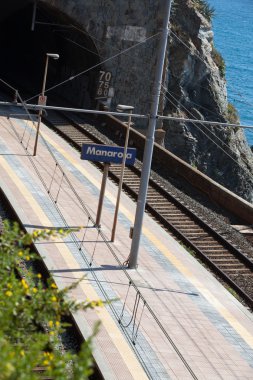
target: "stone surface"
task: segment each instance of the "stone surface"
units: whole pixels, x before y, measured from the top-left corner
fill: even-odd
[[[169,75],[167,97],[167,102],[165,106],[165,114],[195,119],[202,119],[223,122],[228,122],[228,104],[225,77],[217,65],[217,54],[213,46],[213,35],[211,23],[195,9],[192,0],[177,0],[172,10],[172,24],[169,48],[169,63],[168,67]],[[252,182],[253,157],[242,130],[238,128],[226,127],[211,127],[189,123],[163,122],[166,130],[165,147],[215,180],[234,192],[250,201],[253,201]]]
[[[72,102],[76,107],[93,108],[96,104],[96,88],[100,70],[112,73],[110,86],[114,95],[109,105],[114,111],[116,104],[134,105],[136,113],[150,113],[158,42],[162,25],[164,1],[146,0],[140,1],[84,0],[39,0],[38,5],[38,19],[43,16],[47,22],[71,26],[71,32],[57,32],[63,54],[57,64],[51,63],[49,77],[57,83],[73,77],[78,73],[83,72],[75,81],[70,81],[58,89],[57,95],[63,96],[68,103]],[[171,31],[164,73],[164,80],[166,96],[160,100],[159,112],[171,115],[224,122],[228,120],[226,83],[222,67],[222,62],[213,46],[213,35],[211,23],[196,9],[196,0],[175,0],[172,7],[171,24]],[[166,148],[215,180],[249,201],[253,200],[253,183],[251,175],[253,167],[253,156],[246,142],[243,131],[236,128],[197,126],[192,123],[160,122],[157,127],[166,131],[164,142]],[[27,0],[14,0],[0,5],[0,21],[15,25],[20,18],[24,25],[31,22],[32,10],[31,5],[24,21],[22,11],[31,2]],[[43,49],[48,49],[47,40],[56,35],[55,30],[43,29],[45,31],[36,34],[36,46],[41,45],[40,54]],[[43,61],[42,56],[33,64],[37,67],[36,72],[42,72],[43,68],[37,63]],[[136,121],[136,128],[146,128],[147,121]],[[5,48],[12,45],[13,41],[9,39]],[[32,51],[32,40],[26,41]],[[17,40],[17,31],[13,38]],[[30,58],[30,51],[25,58]]]

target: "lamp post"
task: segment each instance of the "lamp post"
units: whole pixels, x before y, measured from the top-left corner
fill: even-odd
[[[169,31],[168,27],[169,25],[170,13],[172,0],[163,0],[161,3],[164,10],[163,28],[159,47],[156,70],[155,76],[153,96],[150,115],[148,128],[145,145],[139,192],[135,217],[131,249],[130,251],[128,267],[131,269],[136,268],[141,235],[147,194],[149,177],[150,173],[152,159],[154,140],[154,136],[156,125],[161,87],[164,62]]]
[[[118,112],[124,112],[128,111],[129,113],[127,128],[126,133],[124,149],[121,167],[120,178],[119,182],[118,191],[115,209],[114,218],[111,237],[111,241],[114,242],[115,238],[116,229],[120,199],[121,194],[124,175],[125,164],[126,160],[128,143],[129,138],[129,134],[131,122],[132,114],[134,107],[125,105],[118,105],[116,109],[117,109]]]
[[[48,68],[48,64],[49,58],[53,58],[55,60],[59,59],[59,55],[58,54],[48,53],[46,55],[46,60],[44,74],[43,82],[42,86],[42,90],[41,94],[44,99],[45,94],[45,90],[47,75]],[[33,156],[36,156],[37,150],[38,139],[42,113],[42,109],[40,109],[38,115],[38,120],[36,134],[34,148]]]

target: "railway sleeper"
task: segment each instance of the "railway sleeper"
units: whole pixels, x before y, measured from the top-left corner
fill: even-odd
[[[228,263],[219,261],[220,260],[212,260],[220,267],[225,268],[230,270],[231,269],[243,270],[245,274],[246,273],[250,273],[250,271],[249,269],[245,268],[244,264],[237,263],[233,263],[229,262]]]
[[[190,235],[188,236],[199,234],[199,235],[203,233],[197,226],[192,226],[190,230],[189,229],[189,228],[182,227],[182,229],[179,225],[178,230],[179,230],[185,234],[186,235]]]
[[[206,256],[210,258],[210,260],[215,261],[229,262],[231,261],[231,257],[226,257],[228,256],[223,257],[223,255],[222,255],[217,254],[211,255],[207,252],[202,251]],[[220,259],[223,258],[223,260]]]
[[[171,211],[170,213],[167,209],[165,210],[163,210],[163,216],[166,217],[170,217],[176,219],[183,217],[181,216],[183,215],[179,212],[175,213],[175,211]],[[153,206],[154,209],[157,209],[155,208],[157,207]]]
[[[174,204],[171,200],[166,198],[163,196],[159,194],[154,194],[152,193],[153,196],[148,195],[147,198],[148,199],[150,199],[148,200],[152,202],[159,201],[161,203],[168,205],[176,209],[178,209],[178,206]]]
[[[186,221],[183,219],[179,218],[177,221],[173,221],[173,225],[176,226],[184,228],[184,227],[188,229],[188,228],[192,228],[195,229],[200,227],[196,224],[194,224],[188,221]]]
[[[190,240],[197,239],[201,237],[202,240],[202,237],[203,233],[201,232],[192,232],[184,235]]]
[[[140,185],[139,181],[133,180],[125,180],[124,178],[124,183],[128,185],[132,185],[130,186],[134,185],[138,185],[139,186]]]
[[[197,244],[198,248],[199,248],[204,251],[208,252],[210,254],[217,254],[219,251],[219,253],[228,254],[228,253],[227,249],[221,246],[211,247]],[[230,254],[229,256],[231,257],[235,257]]]
[[[168,220],[174,225],[176,226],[178,224],[182,225],[183,223],[185,226],[189,226],[192,224],[189,224],[188,220],[183,218],[177,218],[165,217]],[[164,216],[162,213],[163,218]]]
[[[198,245],[200,246],[207,247],[211,249],[213,248],[220,247],[220,243],[213,239],[214,240],[204,240],[200,241]]]
[[[154,207],[159,208],[164,210],[165,209],[169,208],[171,206],[167,203],[164,203],[159,200],[154,201],[153,199],[150,203],[150,201],[147,202]]]
[[[244,264],[243,264],[235,258],[223,258],[219,256],[220,257],[212,257],[212,260],[217,262],[222,263],[225,265],[234,265],[234,264],[239,266],[243,266],[244,268]]]
[[[243,275],[249,275],[249,271],[247,271],[247,269],[230,268],[225,268],[222,266],[219,267],[219,268],[226,273],[229,277]]]
[[[161,196],[157,195],[152,197],[151,196],[147,196],[147,200],[149,203],[160,202],[164,202],[164,199],[161,199]],[[167,204],[165,205],[170,205],[175,207],[176,208],[176,206],[175,206],[169,201],[165,203]]]
[[[185,215],[182,211],[168,205],[164,211],[164,213],[168,215],[177,217],[178,216],[182,216],[187,217],[187,215]],[[156,205],[155,203],[153,207],[157,206]],[[150,203],[149,203],[150,205],[152,204]]]
[[[139,184],[134,184],[136,185],[131,185],[131,190],[133,190],[136,194],[137,196],[138,194],[139,188]],[[125,185],[129,185],[126,183],[125,181]]]
[[[196,229],[197,227],[198,226],[194,226],[191,224],[187,224],[183,221],[175,222],[174,221],[172,222],[173,226],[174,226],[179,229],[185,229],[187,230],[192,229]]]
[[[127,179],[134,179],[140,181],[140,180],[139,176],[135,175],[135,174],[124,171],[124,178]],[[120,171],[115,171],[114,169],[114,172],[116,172],[120,174],[122,172]]]

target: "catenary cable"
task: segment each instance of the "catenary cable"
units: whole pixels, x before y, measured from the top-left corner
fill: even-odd
[[[45,90],[45,94],[46,93],[68,82],[73,80],[86,73],[118,57],[126,52],[127,52],[139,46],[156,37],[162,33],[160,32],[159,32],[155,34],[151,36],[150,36],[143,41],[139,42],[124,50],[118,53],[113,56],[106,59],[105,60],[94,65],[89,68],[82,71],[77,74],[74,75]],[[39,93],[30,98],[25,100],[26,103],[36,98],[41,94]]]
[[[135,291],[139,293],[140,298],[145,303],[146,307],[151,314],[154,320],[157,324],[183,363],[194,379],[198,379],[194,373],[181,353],[162,325],[159,320],[142,295],[139,291],[137,286],[133,282],[130,276],[126,270],[122,265],[116,254],[107,239],[103,232],[100,233],[103,239],[109,250],[124,273],[131,283],[135,290]],[[36,166],[32,158],[30,156],[29,158],[32,164],[45,189],[48,189]],[[103,294],[106,300],[108,297],[100,283],[99,279],[97,278],[96,273],[93,271],[94,280],[95,279],[102,294]],[[62,213],[57,205],[55,205],[60,216],[67,229],[68,225]],[[79,240],[76,238],[75,233],[71,232],[71,236],[76,245],[79,247]],[[52,156],[54,156],[50,148],[42,136],[41,137],[44,143]],[[89,262],[86,258],[85,254],[82,251],[82,256],[86,262],[87,266]],[[140,357],[141,362],[146,366],[139,354],[137,352],[137,356]],[[80,198],[76,192],[76,195],[79,199],[80,203],[83,204],[82,200]],[[117,313],[115,314],[116,310],[112,310],[113,314],[117,317]],[[53,203],[54,201],[53,197],[52,199]],[[55,158],[53,159],[57,162]]]
[[[252,179],[253,179],[253,175],[245,167],[240,165],[238,161],[234,159],[231,155],[209,136],[195,123],[193,121],[194,126],[198,128],[198,130],[202,133],[220,149],[232,160],[242,169],[243,169],[248,176]],[[209,129],[207,129],[206,125],[200,123],[204,128],[224,145],[232,152],[233,152],[229,146]],[[177,107],[176,103],[175,103],[165,95],[164,95],[167,100],[174,106]],[[194,115],[185,107],[181,104],[184,110],[194,118]],[[177,102],[178,102],[174,97],[174,96],[170,94],[168,90],[167,89],[167,93],[169,93],[172,98]],[[242,162],[246,165],[247,165],[247,162],[242,158],[241,157]],[[219,124],[217,121],[217,125]]]

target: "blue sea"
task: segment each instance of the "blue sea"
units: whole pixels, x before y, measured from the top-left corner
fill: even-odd
[[[210,5],[215,8],[215,15],[213,19],[213,25],[215,46],[219,50],[226,62],[226,75],[229,101],[234,104],[239,112],[241,124],[253,126],[253,0],[206,0]],[[253,130],[246,129],[245,132],[249,146],[253,145]]]

